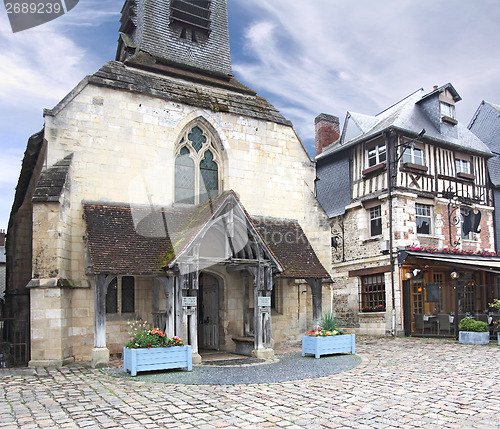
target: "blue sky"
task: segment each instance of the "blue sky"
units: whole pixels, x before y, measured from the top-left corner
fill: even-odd
[[[457,118],[466,125],[483,99],[500,105],[500,27],[500,3],[496,0],[439,0],[228,0],[233,71],[238,79],[274,104],[291,122],[312,154],[314,143],[314,117],[323,112],[339,116],[342,121],[348,111],[374,115],[421,87],[430,92],[433,86],[451,82],[464,100],[457,105]],[[119,15],[124,0],[82,0],[70,13],[47,24],[15,34],[11,32],[4,6],[0,4],[0,170],[0,229],[6,228],[23,155],[28,137],[43,127],[43,108],[51,108],[86,75],[93,73],[107,61],[115,58]]]

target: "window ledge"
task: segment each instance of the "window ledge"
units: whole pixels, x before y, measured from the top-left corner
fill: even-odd
[[[364,243],[375,242],[381,240],[383,237],[382,233],[381,235],[374,236],[363,240],[362,242]]]
[[[468,181],[474,181],[475,179],[475,175],[463,172],[458,172],[457,175],[457,177]]]
[[[455,119],[448,116],[442,116],[442,121],[445,122],[449,123],[453,125],[457,125],[458,123],[459,122]]]
[[[382,310],[380,311],[362,311],[358,312],[358,315],[361,316],[370,316],[385,315],[387,311],[388,310]]]
[[[425,173],[428,171],[428,167],[424,165],[416,164],[408,162],[404,163],[403,164],[403,170],[413,171],[416,172],[421,173]]]
[[[376,173],[385,169],[386,167],[386,163],[384,162],[375,165],[371,167],[367,168],[362,171],[362,175],[365,176]]]

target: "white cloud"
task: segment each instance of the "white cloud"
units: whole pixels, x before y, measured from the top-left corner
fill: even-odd
[[[500,103],[500,88],[496,73],[500,66],[500,59],[495,53],[500,42],[500,34],[497,29],[500,16],[500,3],[490,0],[473,4],[465,0],[454,1],[452,8],[449,3],[430,0],[411,1],[389,0],[382,2],[367,0],[317,0],[313,1],[256,0],[251,3],[237,0],[242,7],[257,9],[256,17],[246,30],[247,57],[254,57],[255,61],[233,63],[233,67],[238,77],[246,84],[265,96],[293,121],[302,138],[310,141],[313,137],[313,118],[322,112],[338,115],[342,120],[347,110],[373,115],[421,87],[430,91],[434,84],[441,85],[450,81],[465,100],[456,107],[460,121],[467,123],[482,99],[491,96]]]

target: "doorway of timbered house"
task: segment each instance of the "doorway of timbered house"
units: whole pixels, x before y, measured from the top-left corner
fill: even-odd
[[[217,278],[209,274],[201,272],[199,277],[198,304],[198,343],[200,349],[211,350],[219,350],[220,343],[219,338],[219,282]]]

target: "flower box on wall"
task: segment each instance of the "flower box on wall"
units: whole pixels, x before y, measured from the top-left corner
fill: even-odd
[[[174,347],[144,348],[133,349],[124,347],[123,360],[124,370],[130,372],[132,376],[136,376],[137,372],[167,369],[184,368],[191,372],[192,368],[192,350],[191,346],[172,346]]]
[[[464,344],[473,344],[484,345],[489,344],[490,340],[490,332],[479,332],[463,331],[459,331],[459,343]]]
[[[309,354],[314,354],[317,359],[322,355],[340,353],[348,353],[355,354],[355,334],[343,334],[345,335],[323,336],[302,336],[302,356]]]

